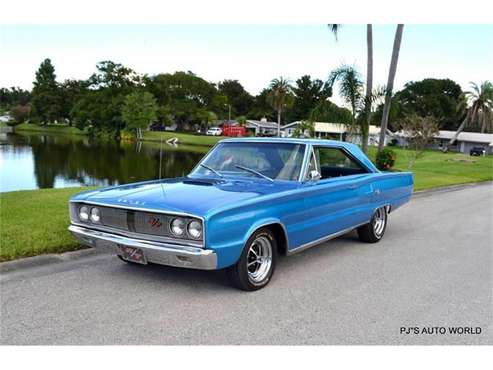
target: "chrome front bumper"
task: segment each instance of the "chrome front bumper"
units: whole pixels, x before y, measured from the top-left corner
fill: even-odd
[[[158,264],[178,267],[209,270],[217,269],[217,256],[213,251],[195,247],[173,245],[173,244],[135,239],[72,225],[67,229],[83,244],[100,249],[105,249],[121,255],[119,245],[132,247],[141,249],[144,253],[147,261]]]

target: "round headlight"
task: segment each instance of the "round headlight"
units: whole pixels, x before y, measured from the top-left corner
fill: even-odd
[[[96,223],[100,222],[101,217],[101,213],[99,208],[95,207],[94,207],[91,209],[90,216],[91,221]]]
[[[202,233],[202,226],[200,222],[193,220],[188,225],[188,232],[191,237],[195,239],[197,239],[201,237]]]
[[[177,236],[181,236],[184,234],[185,230],[185,222],[184,220],[179,218],[174,218],[176,219],[173,219],[170,225],[171,230],[173,234]]]
[[[83,206],[79,208],[79,219],[82,221],[88,221],[89,217],[89,209],[87,206]]]

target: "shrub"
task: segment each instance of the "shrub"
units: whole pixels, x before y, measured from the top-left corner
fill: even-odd
[[[11,109],[10,114],[12,116],[12,120],[6,124],[10,126],[15,126],[20,124],[24,122],[28,119],[30,114],[31,108],[29,105],[17,105]]]
[[[391,149],[389,148],[385,148],[377,154],[376,159],[376,165],[378,169],[383,170],[389,170],[394,166],[396,159],[396,153]]]

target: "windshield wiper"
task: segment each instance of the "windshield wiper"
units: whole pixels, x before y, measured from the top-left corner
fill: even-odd
[[[198,164],[203,167],[217,175],[222,178],[224,177],[223,175],[218,172],[218,171],[204,164],[200,163]]]
[[[235,165],[235,167],[246,171],[261,177],[270,181],[270,182],[274,182],[275,181],[271,178],[259,172],[254,170],[247,167],[246,167],[239,165]]]

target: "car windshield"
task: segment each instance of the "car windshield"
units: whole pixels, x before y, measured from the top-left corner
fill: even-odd
[[[232,176],[267,177],[267,178],[281,180],[297,180],[301,169],[304,153],[304,145],[292,143],[272,143],[250,142],[239,142],[235,143],[220,143],[213,150],[202,162],[202,166],[198,166],[191,175]]]

